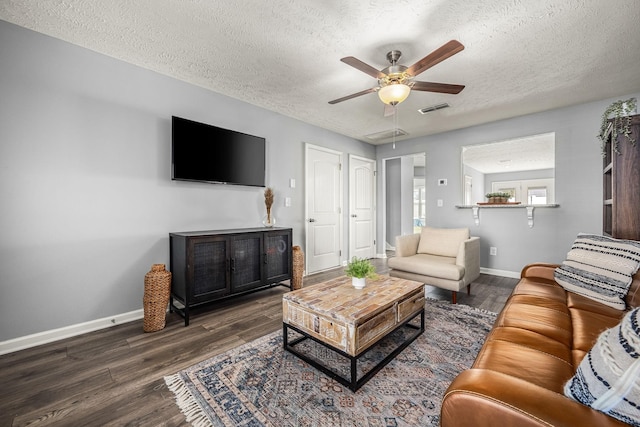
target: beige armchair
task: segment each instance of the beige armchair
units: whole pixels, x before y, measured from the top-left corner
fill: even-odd
[[[469,294],[471,282],[480,276],[480,237],[471,237],[468,228],[450,229],[423,227],[422,232],[418,234],[400,236],[396,237],[396,252],[394,257],[388,258],[389,276],[413,280],[452,291],[452,303],[457,303],[457,292],[461,290],[466,286]]]

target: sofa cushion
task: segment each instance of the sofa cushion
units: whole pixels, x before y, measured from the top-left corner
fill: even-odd
[[[603,236],[580,233],[576,239],[564,262],[555,272],[555,280],[567,290],[587,297],[606,305],[622,310],[626,308],[625,298],[632,282],[632,276],[637,272],[640,265],[640,242],[616,239]]]
[[[458,253],[461,243],[470,238],[470,232],[468,228],[453,229],[437,228],[423,227],[421,234],[417,252],[420,254],[428,254],[449,257],[456,257]]]
[[[465,271],[464,267],[455,264],[455,258],[431,255],[423,254],[417,254],[409,257],[393,257],[388,259],[388,266],[393,269],[411,272],[416,274],[458,281],[464,277]]]
[[[489,369],[522,379],[558,393],[562,393],[562,386],[574,374],[573,365],[568,361],[531,346],[524,346],[514,342],[498,340],[488,340],[483,346],[473,365],[474,369]]]
[[[575,400],[629,424],[640,426],[640,390],[638,386],[640,375],[640,309],[635,309],[626,315],[618,325],[602,333],[594,346],[580,364],[576,373],[566,384],[564,388],[565,395]]]

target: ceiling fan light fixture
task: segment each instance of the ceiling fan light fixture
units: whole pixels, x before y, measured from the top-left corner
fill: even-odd
[[[394,83],[381,87],[378,91],[378,95],[381,101],[386,104],[392,105],[396,105],[404,101],[409,96],[411,89],[408,85],[400,83]]]

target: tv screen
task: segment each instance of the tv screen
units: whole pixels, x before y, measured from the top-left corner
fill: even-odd
[[[232,184],[265,187],[265,138],[258,137],[173,116],[172,121],[172,180],[179,180]]]

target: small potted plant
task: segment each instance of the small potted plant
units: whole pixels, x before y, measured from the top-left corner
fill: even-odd
[[[357,289],[363,289],[366,284],[366,278],[372,279],[376,279],[377,275],[374,266],[368,259],[364,259],[353,257],[345,269],[345,273],[347,276],[352,278],[352,285]]]
[[[631,121],[631,115],[635,114],[637,109],[637,98],[631,98],[626,100],[619,100],[609,105],[602,115],[600,130],[598,137],[601,142],[601,146],[603,157],[605,154],[605,147],[608,136],[608,127],[611,120],[611,126],[613,150],[615,153],[619,153],[617,146],[618,141],[617,136],[623,134],[632,145],[637,141],[633,137],[630,127]]]
[[[510,198],[511,198],[511,194],[506,192],[496,192],[492,193],[487,193],[485,196],[487,199],[489,203],[499,204],[502,203],[507,203]]]

